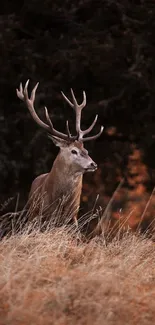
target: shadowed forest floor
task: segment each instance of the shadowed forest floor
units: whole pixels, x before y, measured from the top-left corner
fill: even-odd
[[[69,325],[78,324],[82,325],[93,324],[97,325],[102,324],[143,324],[153,324],[155,317],[155,245],[151,240],[139,237],[132,234],[126,233],[121,240],[115,239],[106,246],[103,239],[94,239],[88,243],[79,243],[75,235],[69,234],[63,227],[49,232],[42,233],[35,231],[31,234],[25,233],[21,235],[12,236],[8,239],[4,238],[0,243],[0,325],[25,325],[29,324],[38,325],[48,324]]]

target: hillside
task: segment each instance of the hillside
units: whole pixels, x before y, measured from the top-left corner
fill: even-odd
[[[37,325],[49,324],[60,325],[71,325],[75,324],[86,325],[100,325],[98,324],[110,325],[139,324],[144,325],[153,324],[155,317],[155,246],[150,240],[126,233],[122,239],[117,238],[107,245],[105,245],[103,238],[93,240],[88,243],[79,242],[76,237],[63,228],[53,229],[51,232],[39,233],[35,230],[31,235],[26,232],[21,235],[11,237],[0,242],[0,325],[26,325],[30,324]]]

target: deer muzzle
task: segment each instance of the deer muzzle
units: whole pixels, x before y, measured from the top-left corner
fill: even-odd
[[[97,165],[93,160],[88,167],[86,169],[87,172],[93,172],[97,169]]]

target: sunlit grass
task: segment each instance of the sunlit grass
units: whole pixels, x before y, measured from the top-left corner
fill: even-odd
[[[112,226],[107,219],[108,210],[103,211],[94,209],[80,218],[78,229],[66,220],[63,226],[56,226],[61,217],[62,208],[61,203],[58,208],[54,211],[50,221],[46,222],[42,218],[42,210],[37,218],[29,223],[28,218],[33,212],[32,208],[2,216],[0,220],[1,237],[0,246],[0,324],[17,325],[26,325],[30,324],[37,325],[51,324],[66,325],[81,324],[85,325],[116,324],[153,324],[155,317],[155,243],[146,237],[146,233],[142,235],[139,231],[133,233],[125,224],[125,219],[119,220]],[[83,227],[85,231],[95,216],[100,220],[104,215],[106,221],[102,223],[102,234],[90,240],[84,233]]]
[[[75,233],[64,227],[57,228],[53,228],[42,233],[38,230],[26,231],[21,234],[13,235],[8,238],[4,238],[0,243],[0,304],[1,324],[96,324],[152,324],[155,316],[155,248],[154,243],[150,240],[127,232],[119,239],[115,237],[111,242],[107,244],[102,236],[85,243],[79,240]]]

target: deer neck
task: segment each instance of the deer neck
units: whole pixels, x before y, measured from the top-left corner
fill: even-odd
[[[47,185],[52,191],[52,195],[54,200],[55,196],[73,194],[78,192],[80,197],[80,194],[81,196],[83,174],[75,171],[73,167],[67,164],[66,163],[63,157],[59,153],[54,162],[51,170],[49,174],[48,175]]]
[[[81,178],[83,175],[83,173],[76,170],[74,166],[65,161],[64,157],[60,154],[59,153],[55,160],[52,167],[51,172],[51,173],[60,177],[63,175],[63,177],[72,178],[74,178],[74,180]],[[62,179],[61,180],[62,182]]]

